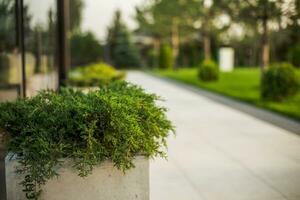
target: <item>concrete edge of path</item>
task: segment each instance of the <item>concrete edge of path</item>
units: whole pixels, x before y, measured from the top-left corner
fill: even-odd
[[[297,121],[293,119],[279,114],[265,109],[256,107],[247,103],[228,97],[223,96],[223,95],[193,86],[174,80],[167,78],[160,77],[149,73],[146,73],[149,75],[160,80],[173,84],[179,87],[183,88],[192,92],[210,99],[214,101],[225,105],[240,111],[248,114],[254,117],[272,124],[295,134],[300,135],[300,123]]]

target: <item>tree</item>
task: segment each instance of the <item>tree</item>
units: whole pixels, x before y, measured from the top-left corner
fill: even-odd
[[[176,65],[180,47],[180,38],[184,35],[185,31],[184,24],[184,19],[182,16],[184,10],[184,6],[187,6],[188,1],[172,0],[165,0],[157,1],[155,0],[150,2],[150,4],[144,5],[136,8],[136,19],[139,26],[137,32],[150,36],[154,38],[154,43],[153,45],[156,52],[159,52],[160,43],[170,42],[174,61]]]
[[[52,8],[50,8],[48,12],[48,23],[47,45],[46,53],[48,56],[48,57],[53,58],[47,60],[48,64],[48,68],[49,66],[52,70],[57,63],[57,59],[56,50],[57,47],[56,40],[55,34],[56,36],[56,23]]]
[[[71,32],[78,31],[80,30],[80,28],[82,20],[82,11],[84,7],[84,4],[82,0],[70,0],[69,6],[69,10],[70,22],[69,27]]]
[[[216,35],[228,29],[228,25],[223,23],[220,27],[220,25],[216,25],[218,21],[217,20],[224,14],[224,10],[225,0],[190,0],[190,2],[186,10],[185,9],[185,14],[184,18],[189,18],[191,22],[189,25],[193,28],[200,33],[202,40],[204,55],[204,60],[210,60],[212,57],[212,38]]]
[[[86,65],[91,63],[100,61],[102,57],[102,47],[98,40],[95,37],[91,32],[81,33],[83,32],[77,32],[72,35],[70,41],[71,61],[71,65],[73,66],[77,66]]]
[[[194,40],[195,36],[200,34],[202,40],[205,58],[207,60],[211,58],[212,50],[211,40],[217,31],[223,31],[223,27],[216,27],[214,24],[214,20],[221,15],[222,8],[223,4],[221,0],[217,1],[197,0],[162,0],[158,1],[154,1],[149,5],[138,8],[136,18],[139,25],[139,30],[145,31],[153,35],[158,35],[163,40],[171,43],[174,58],[177,62],[180,44],[181,43],[189,43],[186,41],[190,41]]]
[[[290,41],[288,45],[289,49],[289,56],[288,54],[289,59],[295,66],[300,67],[300,1],[298,0],[293,0],[295,1],[291,1],[289,6],[290,8],[294,8],[294,10],[290,11],[290,19],[292,23],[287,27],[287,29],[290,34],[289,33],[290,39]]]
[[[153,15],[152,16],[156,24],[159,28],[162,34],[164,34],[169,38],[170,38],[171,47],[175,65],[176,63],[179,51],[179,45],[180,39],[179,32],[181,21],[181,6],[180,1],[176,0],[161,0],[163,1],[158,1],[153,5],[152,10]]]
[[[115,66],[118,68],[139,67],[140,65],[140,59],[139,54],[137,49],[131,40],[131,37],[129,32],[127,28],[121,19],[121,13],[118,9],[115,14],[112,25],[110,26],[108,30],[107,45],[109,49],[110,58]]]
[[[15,38],[13,33],[12,35],[12,31],[14,30],[14,5],[13,1],[7,0],[1,0],[0,3],[0,52],[11,50],[15,44],[14,42]]]
[[[283,2],[282,0],[277,1],[269,0],[238,0],[236,1],[231,1],[231,5],[233,10],[239,11],[237,15],[232,16],[237,20],[243,23],[253,24],[260,30],[261,34],[261,67],[262,71],[269,66],[270,58],[270,54],[269,31],[269,23],[277,18],[282,16],[284,14],[281,9]]]
[[[135,34],[144,36],[149,37],[152,39],[152,44],[150,44],[146,51],[145,55],[146,55],[144,59],[148,61],[147,65],[154,67],[154,66],[158,66],[158,57],[160,49],[161,44],[162,32],[159,31],[160,28],[158,27],[156,23],[152,23],[150,18],[148,18],[152,16],[151,10],[151,6],[146,4],[143,5],[135,8],[136,12],[135,19],[139,27],[135,30]]]
[[[45,31],[43,31],[41,26],[37,25],[34,29],[33,42],[32,40],[33,44],[32,49],[35,60],[34,71],[34,73],[39,73],[41,72],[42,58],[42,33]]]
[[[9,79],[9,59],[7,55],[6,56],[7,51],[9,51],[13,49],[14,43],[14,35],[12,34],[14,22],[13,24],[13,2],[9,0],[3,0],[1,1],[0,2],[0,83],[7,83]]]

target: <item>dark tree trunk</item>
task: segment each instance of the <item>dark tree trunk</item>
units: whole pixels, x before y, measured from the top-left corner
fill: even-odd
[[[36,30],[35,35],[35,39],[36,41],[35,46],[35,50],[34,54],[35,58],[35,68],[34,72],[36,73],[40,73],[41,71],[41,62],[42,52],[41,43],[42,41],[41,34],[40,30]]]
[[[160,51],[160,48],[161,44],[160,39],[159,37],[155,37],[154,40],[153,45],[154,51],[156,56],[154,57],[153,64],[154,66],[151,67],[157,67],[159,64],[158,59]]]
[[[204,33],[203,42],[204,48],[203,46],[204,50],[204,59],[206,60],[210,60],[211,58],[211,40],[208,34],[206,33]]]
[[[203,43],[204,56],[204,60],[210,60],[211,58],[211,40],[209,32],[210,28],[209,27],[209,23],[208,21],[210,17],[208,13],[207,18],[208,19],[204,21],[202,29]]]
[[[177,65],[177,60],[179,52],[179,35],[178,26],[175,22],[172,27],[172,31],[171,40],[172,46],[173,56],[175,68]]]
[[[269,65],[270,50],[269,43],[268,25],[268,8],[267,4],[269,3],[265,3],[264,8],[264,10],[262,20],[263,31],[262,36],[262,46],[261,63],[261,70],[264,71]]]

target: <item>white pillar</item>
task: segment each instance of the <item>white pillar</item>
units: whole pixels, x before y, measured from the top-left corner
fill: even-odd
[[[222,47],[224,48],[220,48],[219,53],[219,63],[220,71],[225,72],[229,72],[233,70],[234,68],[234,52],[233,48],[227,47]]]

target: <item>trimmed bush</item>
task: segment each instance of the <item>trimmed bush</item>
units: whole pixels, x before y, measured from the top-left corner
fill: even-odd
[[[215,81],[218,80],[219,74],[218,66],[217,65],[214,61],[210,60],[206,60],[201,63],[201,64],[198,71],[198,76],[200,80],[207,82],[211,81]]]
[[[282,100],[287,97],[296,94],[297,91],[299,86],[298,84],[296,75],[295,70],[291,64],[287,63],[280,63],[272,66],[268,68],[266,72],[263,73],[261,84],[261,95],[262,99],[267,100],[279,101]]]
[[[86,66],[80,67],[78,67],[70,72],[69,77],[69,84],[75,86],[83,87],[96,86],[103,86],[109,84],[109,83],[114,81],[123,79],[126,75],[125,72],[119,71],[115,69],[111,66],[107,64],[103,63],[97,63],[99,64],[94,64]]]
[[[17,159],[20,165],[16,172],[26,176],[22,184],[25,187],[29,185],[36,200],[43,185],[50,179],[58,175],[59,167],[70,160],[74,163],[73,167],[82,178],[89,175],[95,167],[107,159],[111,160],[118,169],[124,171],[134,167],[133,161],[136,156],[141,154],[149,158],[160,156],[165,157],[166,140],[173,128],[171,123],[166,116],[166,108],[157,105],[156,101],[161,99],[154,94],[147,94],[138,86],[121,81],[113,83],[98,90],[86,93],[76,90],[62,88],[60,92],[48,91],[43,91],[34,97],[0,104],[0,127],[6,137],[8,152]]]
[[[173,64],[174,66],[173,59],[172,50],[170,46],[166,44],[163,44],[160,49],[159,60],[159,67],[162,69],[173,69]]]

